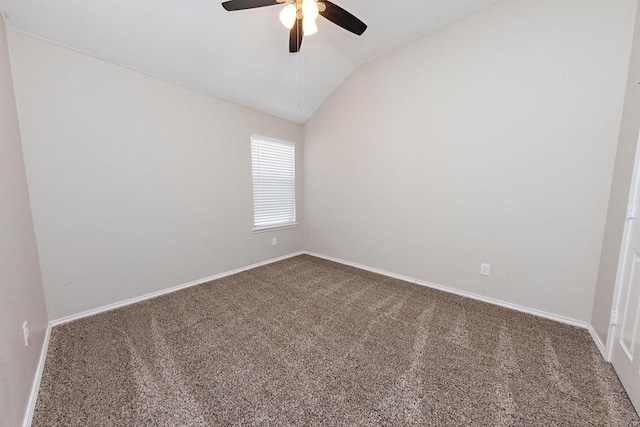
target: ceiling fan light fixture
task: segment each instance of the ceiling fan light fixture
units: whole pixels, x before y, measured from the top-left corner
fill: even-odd
[[[280,21],[287,29],[291,29],[294,25],[296,20],[297,11],[295,5],[289,2],[282,10],[279,15]]]
[[[303,0],[302,6],[302,10],[304,18],[308,18],[312,20],[315,20],[319,14],[319,9],[316,0]]]
[[[318,28],[316,24],[314,19],[306,16],[303,19],[303,24],[302,22],[304,36],[309,36],[314,34],[318,32]]]
[[[318,30],[315,20],[319,15],[340,27],[358,36],[362,35],[367,28],[365,23],[341,7],[328,0],[224,0],[222,4],[223,8],[228,11],[233,11],[257,8],[276,5],[285,5],[280,12],[279,17],[285,27],[289,29],[289,53],[299,53],[302,44],[303,37],[315,34]]]

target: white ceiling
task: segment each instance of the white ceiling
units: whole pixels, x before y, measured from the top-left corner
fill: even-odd
[[[331,0],[368,24],[368,30],[359,38],[319,16],[318,21],[319,33],[304,39],[301,54],[289,54],[288,49],[288,31],[279,23],[278,14],[282,6],[274,6],[235,12],[225,12],[219,0],[0,0],[0,8],[6,12],[8,27],[160,78],[201,92],[302,124],[314,112],[354,68],[408,42],[426,35],[498,1],[492,0]]]

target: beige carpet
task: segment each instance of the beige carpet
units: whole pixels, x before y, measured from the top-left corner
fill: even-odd
[[[640,426],[640,422],[611,367],[603,361],[586,331],[307,256],[300,256],[189,289],[54,328],[34,417],[33,426],[202,426],[225,425],[312,425],[535,426]]]

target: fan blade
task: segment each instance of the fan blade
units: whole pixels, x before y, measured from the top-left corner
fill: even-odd
[[[277,0],[230,0],[222,3],[222,6],[228,11],[232,11],[263,7],[268,6],[280,4]]]
[[[362,35],[367,28],[366,24],[347,11],[331,2],[327,0],[321,0],[326,6],[325,10],[319,13],[325,18],[339,26],[357,35]]]
[[[302,44],[303,34],[302,23],[302,19],[298,18],[295,24],[290,31],[289,46],[289,53],[295,53],[299,52]]]

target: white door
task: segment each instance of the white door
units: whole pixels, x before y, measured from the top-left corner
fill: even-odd
[[[640,211],[640,174],[638,160],[637,158],[634,174],[634,184],[631,192],[628,224],[626,230],[626,244],[623,254],[622,272],[618,286],[618,294],[614,322],[611,361],[636,410],[640,413],[640,218],[638,218]]]

